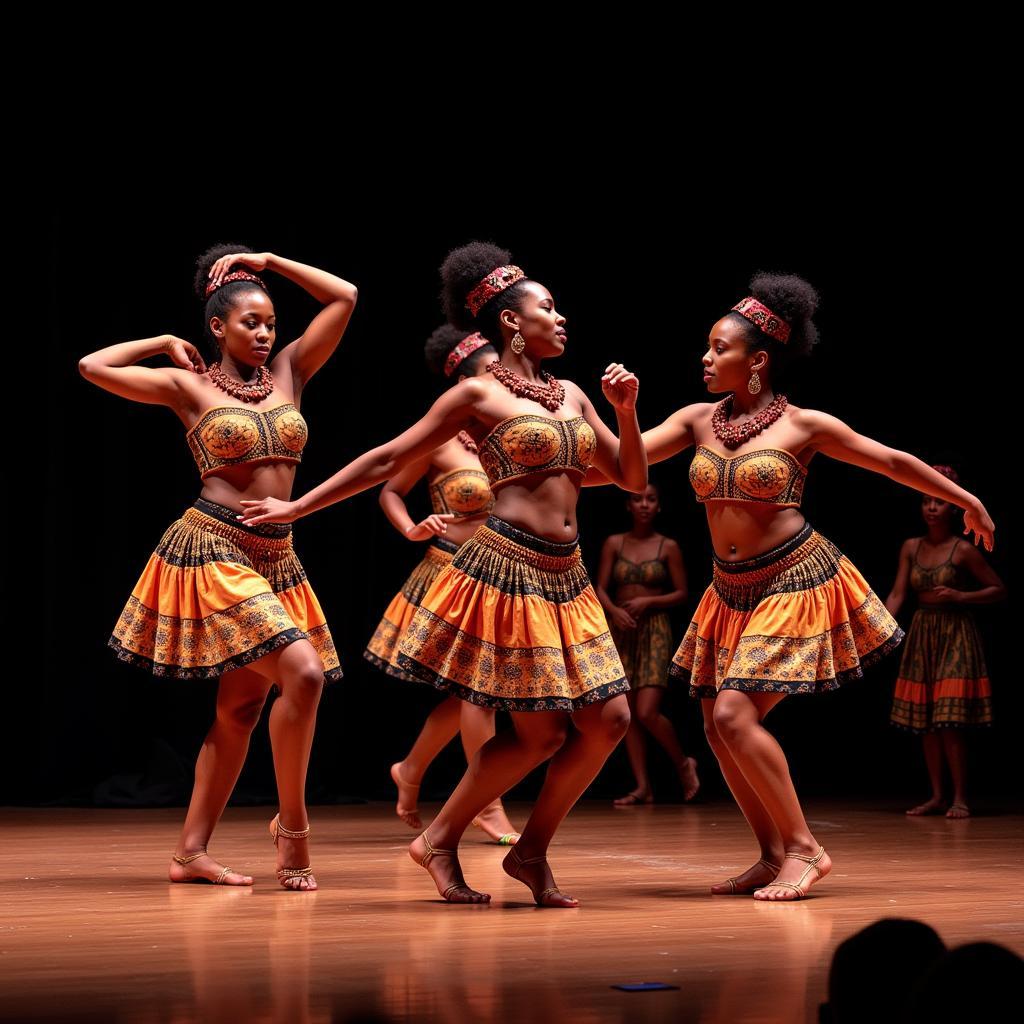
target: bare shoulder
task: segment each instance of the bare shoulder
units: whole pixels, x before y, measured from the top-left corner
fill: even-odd
[[[675,552],[681,552],[681,548],[677,540],[671,537],[662,536],[663,549],[666,553]]]
[[[625,536],[625,533],[615,533],[607,536],[603,544],[603,548],[610,548],[621,544]]]

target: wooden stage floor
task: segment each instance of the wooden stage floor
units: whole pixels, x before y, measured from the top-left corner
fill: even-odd
[[[322,889],[314,894],[292,894],[277,888],[267,824],[271,811],[230,808],[211,848],[224,861],[257,877],[254,889],[168,884],[164,875],[183,810],[6,809],[0,856],[0,1019],[156,1022],[303,1022],[418,1019],[451,1022],[543,1021],[812,1022],[824,993],[827,966],[837,943],[881,916],[913,917],[932,923],[948,945],[990,939],[1024,954],[1024,892],[1019,885],[1024,817],[1005,811],[958,822],[904,818],[902,805],[820,801],[807,807],[812,827],[835,861],[833,873],[803,903],[769,904],[707,894],[708,883],[736,873],[758,858],[738,811],[730,804],[673,805],[615,810],[602,803],[582,803],[565,822],[550,856],[560,885],[583,901],[578,910],[537,910],[523,887],[501,873],[502,849],[468,835],[462,859],[469,881],[493,895],[486,907],[444,905],[404,849],[413,835],[382,805],[312,808],[314,864]],[[637,980],[677,984],[679,991],[624,993],[609,986]],[[522,822],[526,808],[512,805],[513,821]]]

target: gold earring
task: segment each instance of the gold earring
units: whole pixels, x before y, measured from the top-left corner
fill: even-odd
[[[516,354],[521,354],[525,348],[525,342],[520,333],[517,330],[510,342],[510,349]]]
[[[752,395],[758,394],[762,388],[760,378],[756,370],[754,371],[749,380],[747,386],[748,392]]]

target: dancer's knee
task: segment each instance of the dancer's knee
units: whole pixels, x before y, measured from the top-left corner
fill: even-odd
[[[265,701],[265,696],[261,696],[235,703],[218,703],[217,712],[218,724],[234,731],[244,733],[251,733],[258,723]]]

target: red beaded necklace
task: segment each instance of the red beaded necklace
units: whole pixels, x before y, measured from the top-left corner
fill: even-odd
[[[219,361],[209,365],[208,372],[209,378],[218,388],[237,399],[247,403],[261,401],[269,396],[273,390],[274,384],[271,372],[264,366],[260,366],[251,380],[247,382],[239,381],[229,376],[221,367]]]
[[[712,426],[715,437],[731,450],[737,448],[751,438],[757,435],[780,418],[788,403],[788,398],[784,395],[778,395],[764,408],[748,420],[738,425],[733,425],[729,421],[732,412],[734,396],[729,394],[716,408],[712,417]]]
[[[541,385],[528,381],[496,360],[488,365],[486,369],[493,374],[498,381],[510,391],[518,396],[537,402],[553,412],[563,404],[565,396],[564,386],[544,370],[539,373],[545,384]]]
[[[463,430],[457,434],[457,439],[467,451],[474,454],[480,452],[477,444],[469,434],[467,431]]]

